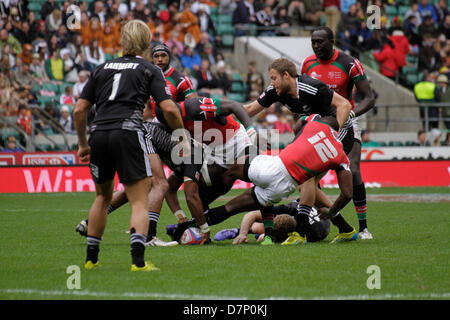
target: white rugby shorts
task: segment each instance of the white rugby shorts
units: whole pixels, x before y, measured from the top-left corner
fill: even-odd
[[[225,144],[212,147],[213,146],[207,146],[205,150],[205,164],[211,164],[215,163],[223,167],[228,169],[233,166],[235,162],[239,157],[243,156],[246,147],[252,145],[252,143],[243,125],[240,125],[240,127],[235,133]]]
[[[255,193],[259,203],[264,206],[270,206],[286,198],[296,190],[298,185],[291,175],[289,173],[281,160],[278,156],[260,155],[254,158],[249,167],[248,174],[249,179],[255,184]]]

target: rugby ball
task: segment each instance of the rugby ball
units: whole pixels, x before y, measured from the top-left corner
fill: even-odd
[[[201,232],[199,228],[195,227],[191,227],[187,229],[183,232],[183,233],[180,240],[180,243],[184,245],[196,245],[200,244],[203,240]]]

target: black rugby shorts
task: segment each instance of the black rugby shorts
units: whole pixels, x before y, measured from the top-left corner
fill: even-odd
[[[151,175],[151,168],[143,132],[117,129],[115,130],[96,131],[92,132],[89,138],[89,144],[91,148],[90,169],[92,177],[95,183],[101,184],[113,179],[116,171],[117,172],[120,182],[124,184],[128,184]]]

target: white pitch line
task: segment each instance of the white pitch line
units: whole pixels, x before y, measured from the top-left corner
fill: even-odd
[[[68,290],[64,291],[60,290],[52,290],[22,289],[0,289],[0,293],[11,294],[25,294],[45,296],[63,296],[86,297],[91,297],[96,298],[100,297],[109,298],[133,298],[140,299],[151,298],[155,299],[190,300],[249,300],[249,297],[231,297],[225,296],[203,295],[176,294],[158,293],[150,293],[128,292],[122,293],[102,292],[98,292],[86,290]],[[263,300],[376,300],[399,299],[446,299],[450,298],[450,292],[445,293],[411,294],[405,294],[399,293],[395,294],[391,293],[368,295],[333,296],[323,297],[319,296],[310,298],[306,297],[271,297],[261,299]]]
[[[248,300],[248,297],[232,297],[200,295],[178,294],[156,293],[150,293],[128,292],[123,293],[103,292],[94,292],[87,290],[68,290],[64,291],[58,290],[47,290],[49,291],[32,289],[0,289],[0,293],[7,293],[11,294],[15,293],[24,294],[35,294],[45,296],[61,296],[96,297],[101,297],[110,298],[114,297],[123,298],[140,298],[169,299],[192,300]]]

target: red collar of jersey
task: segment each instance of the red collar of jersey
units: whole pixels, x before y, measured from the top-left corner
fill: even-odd
[[[338,50],[334,49],[333,48],[334,52],[332,58],[328,60],[323,60],[319,59],[316,55],[318,61],[320,62],[318,63],[324,64],[328,64],[334,62],[337,58],[339,53]]]
[[[169,68],[165,71],[164,72],[164,76],[167,77],[171,75],[174,71],[175,70],[173,66],[169,65]]]

